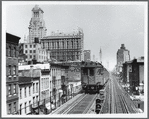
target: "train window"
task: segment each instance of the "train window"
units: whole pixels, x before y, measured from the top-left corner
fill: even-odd
[[[90,76],[94,76],[94,69],[90,69]]]

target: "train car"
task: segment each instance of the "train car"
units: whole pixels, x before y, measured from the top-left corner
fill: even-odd
[[[105,71],[105,69],[101,64],[97,62],[92,62],[93,61],[89,62],[82,62],[81,69],[81,78],[82,88],[83,92],[92,94],[93,93],[99,93],[100,89],[102,89],[104,85],[108,78],[108,73],[106,69]],[[105,73],[107,74],[104,74]]]

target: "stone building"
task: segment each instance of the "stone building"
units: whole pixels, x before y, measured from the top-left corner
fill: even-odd
[[[78,31],[71,34],[57,33],[52,33],[52,35],[50,36],[44,37],[41,39],[41,43],[42,47],[43,48],[51,50],[51,58],[53,58],[57,60],[58,61],[73,61],[80,60],[80,61],[84,59],[83,55],[84,45],[84,35],[82,30],[80,28]]]
[[[32,10],[32,17],[30,21],[29,28],[28,26],[29,30],[29,37],[28,41],[29,39],[28,43],[39,43],[41,38],[45,37],[46,35],[47,30],[45,26],[45,22],[43,18],[43,13],[44,13],[42,9],[38,7],[40,6],[36,5],[35,6]]]
[[[20,37],[10,34],[11,33],[6,33],[6,100],[7,110],[7,114],[15,114],[17,112],[18,108],[18,98],[19,100],[18,93],[18,45]]]
[[[122,67],[123,63],[130,60],[130,54],[129,50],[126,49],[124,45],[125,44],[121,44],[121,46],[119,50],[118,48],[117,55],[117,72],[122,72]]]

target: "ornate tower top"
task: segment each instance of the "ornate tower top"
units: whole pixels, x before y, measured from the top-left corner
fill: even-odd
[[[29,24],[29,42],[31,43],[36,42],[40,42],[40,39],[46,36],[46,32],[47,30],[45,26],[45,21],[43,19],[43,13],[44,13],[42,9],[38,7],[40,6],[36,5],[35,6],[32,10],[32,17]]]

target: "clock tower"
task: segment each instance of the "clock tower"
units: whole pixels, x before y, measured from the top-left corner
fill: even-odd
[[[29,43],[39,43],[41,38],[44,38],[42,37],[46,36],[46,32],[47,30],[45,26],[45,21],[43,19],[43,13],[44,13],[42,9],[37,6],[39,5],[35,5],[35,6],[32,10],[32,17],[30,21],[29,25],[28,29],[29,27]]]

